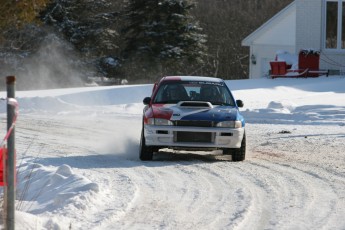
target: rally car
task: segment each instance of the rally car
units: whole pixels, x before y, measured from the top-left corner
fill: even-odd
[[[208,77],[182,76],[171,76],[164,77],[154,85],[151,97],[144,98],[143,122],[141,136],[139,156],[142,161],[153,160],[153,154],[161,149],[165,148],[181,150],[206,151],[218,149],[223,150],[223,154],[232,155],[232,161],[241,161],[245,160],[246,148],[245,121],[238,108],[243,106],[243,102],[235,99],[223,79]]]

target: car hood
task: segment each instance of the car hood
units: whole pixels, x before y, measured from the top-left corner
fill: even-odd
[[[183,106],[180,104],[155,104],[150,108],[152,108],[153,118],[162,118],[174,121],[175,120],[182,120],[215,121],[219,122],[221,121],[238,120],[242,120],[239,113],[237,107],[229,106],[214,106],[210,105],[209,107],[205,106]]]

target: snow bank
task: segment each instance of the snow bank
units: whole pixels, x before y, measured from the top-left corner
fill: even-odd
[[[62,165],[56,168],[54,167],[47,167],[40,164],[35,164],[23,163],[18,169],[17,179],[19,182],[17,186],[17,200],[16,208],[22,211],[18,213],[20,226],[28,226],[26,221],[34,222],[34,224],[30,224],[29,226],[35,226],[39,223],[44,227],[61,225],[56,220],[48,218],[40,219],[37,217],[30,217],[30,213],[36,215],[44,213],[58,213],[65,209],[74,210],[76,213],[87,209],[89,199],[96,196],[99,191],[99,185],[80,175],[74,173],[71,167],[67,165]],[[60,229],[55,227],[50,229]]]

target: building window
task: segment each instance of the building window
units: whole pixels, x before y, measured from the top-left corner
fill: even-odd
[[[327,49],[340,50],[344,50],[345,48],[345,0],[325,0],[325,9],[326,13],[325,18],[326,23],[325,34],[325,48]]]

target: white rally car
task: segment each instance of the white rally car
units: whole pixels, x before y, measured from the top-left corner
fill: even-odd
[[[158,152],[159,149],[166,148],[182,150],[196,150],[207,151],[217,149],[222,149],[224,154],[231,154],[233,161],[242,161],[245,159],[246,147],[245,122],[238,108],[244,106],[241,100],[235,100],[231,92],[224,81],[218,78],[186,76],[172,76],[162,78],[159,82],[154,85],[151,97],[144,98],[143,102],[145,106],[143,113],[143,123],[139,155],[141,160],[152,160],[154,152]]]

